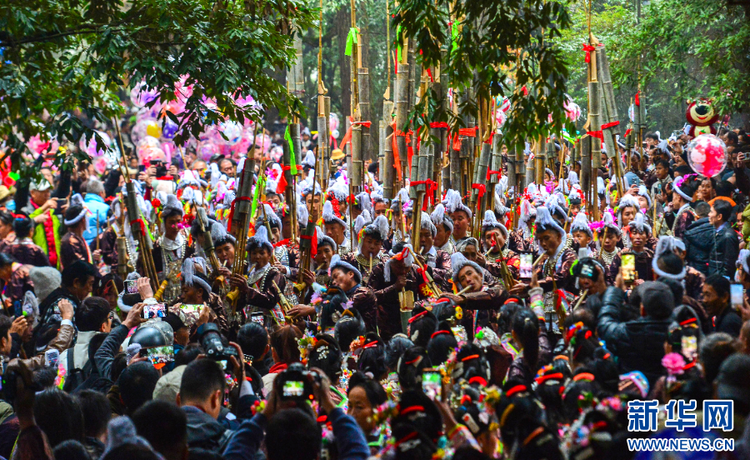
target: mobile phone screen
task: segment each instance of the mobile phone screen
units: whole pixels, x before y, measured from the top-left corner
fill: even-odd
[[[264,317],[263,313],[255,313],[251,314],[251,321],[257,323],[261,325],[264,325]]]
[[[520,278],[531,278],[532,276],[533,254],[529,253],[521,254],[520,261]]]
[[[731,299],[731,303],[733,307],[737,308],[742,307],[744,300],[744,290],[742,284],[732,284],[730,289]]]
[[[143,311],[143,317],[146,319],[158,318],[162,318],[166,317],[166,311],[165,304],[161,304],[145,305]]]
[[[427,369],[423,371],[422,378],[422,388],[424,393],[433,400],[439,400],[442,396],[441,375],[439,371],[434,369]]]
[[[635,254],[622,254],[622,268],[623,278],[626,283],[634,283],[636,275],[635,266]]]
[[[125,286],[125,290],[127,294],[134,294],[138,293],[138,289],[136,284],[136,280],[125,280],[124,282]]]
[[[295,380],[290,380],[285,382],[282,388],[282,393],[284,398],[298,398],[303,396],[304,392],[304,382]]]

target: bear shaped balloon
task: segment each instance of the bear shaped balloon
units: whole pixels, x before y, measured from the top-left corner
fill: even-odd
[[[715,111],[710,100],[700,99],[689,104],[686,113],[686,117],[687,121],[691,126],[690,130],[688,134],[694,138],[702,134],[716,134],[716,130],[712,125],[718,121],[720,117]]]

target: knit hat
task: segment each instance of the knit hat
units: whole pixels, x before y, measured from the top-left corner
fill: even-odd
[[[210,224],[211,232],[211,236],[213,241],[214,247],[220,246],[229,242],[233,245],[236,245],[236,238],[227,232],[223,224],[219,222],[213,222]]]
[[[442,202],[450,215],[457,211],[462,211],[466,213],[470,220],[473,216],[473,213],[468,207],[463,204],[461,196],[459,192],[450,188],[446,193],[445,197]]]
[[[335,253],[337,250],[337,245],[333,239],[325,234],[320,228],[321,227],[316,227],[316,235],[318,243],[317,243],[319,248],[323,244],[329,244],[332,248]]]
[[[460,252],[457,252],[451,255],[451,267],[453,276],[453,280],[456,287],[460,292],[463,288],[459,280],[459,273],[464,267],[468,265],[472,267],[484,278],[484,269],[474,262],[470,261]]]
[[[406,204],[410,202],[408,190],[407,188],[403,188],[398,191],[396,195],[393,199],[391,203],[391,209],[394,210],[398,209],[403,210]]]
[[[586,232],[590,237],[593,237],[593,233],[589,225],[589,222],[585,213],[583,212],[578,212],[570,227],[571,233],[578,231]]]
[[[206,262],[202,257],[195,257],[191,258],[187,258],[183,261],[181,274],[184,285],[193,286],[196,284],[206,291],[209,295],[212,291],[211,287],[207,282],[196,275],[195,269],[195,265],[198,265],[202,270],[203,275],[207,273]]]
[[[48,296],[51,292],[60,287],[61,283],[61,272],[52,267],[34,267],[30,269],[29,274],[34,287],[34,291],[39,302],[42,303]]]
[[[437,227],[441,225],[448,227],[450,233],[454,232],[453,231],[453,222],[449,215],[445,211],[445,206],[441,203],[437,205],[430,216],[430,218],[435,226]]]
[[[634,220],[629,223],[629,228],[632,230],[636,230],[641,233],[645,232],[651,235],[652,231],[652,228],[647,222],[643,213],[639,212],[636,215]]]
[[[354,273],[354,278],[357,284],[361,283],[362,277],[360,272],[352,265],[347,262],[342,260],[338,254],[337,254],[332,257],[330,264],[329,263],[328,275],[331,276],[333,269],[337,268],[345,270],[345,271]]]
[[[64,219],[64,224],[69,227],[75,225],[83,219],[86,215],[88,210],[84,205],[84,201],[82,196],[77,193],[72,196],[70,202],[70,210],[80,207],[82,209],[75,216],[68,219]]]
[[[254,250],[261,247],[273,252],[273,246],[268,238],[268,232],[265,226],[258,227],[254,236],[249,239],[247,246],[247,252],[250,253]]]
[[[640,204],[637,199],[637,198],[629,194],[625,194],[621,199],[618,206],[617,213],[618,225],[623,226],[622,219],[622,214],[623,210],[627,207],[632,207],[637,210],[641,209],[640,208]]]
[[[340,217],[335,213],[338,213],[338,207],[334,210],[333,204],[329,200],[324,203],[323,209],[322,216],[324,223],[328,224],[333,223],[337,223],[341,225],[345,228],[347,227],[346,222]]]
[[[469,246],[474,246],[478,252],[480,250],[480,246],[478,240],[472,237],[465,237],[456,242],[455,247],[458,252],[462,252]]]
[[[367,210],[363,210],[361,214],[356,218],[353,226],[355,234],[359,235],[360,231],[367,225],[372,222],[370,214]]]
[[[421,230],[428,229],[434,239],[435,235],[436,237],[437,229],[435,225],[432,221],[430,215],[423,211],[422,210],[421,217]]]
[[[673,254],[675,249],[678,249],[684,252],[686,251],[686,247],[683,241],[672,236],[663,235],[659,238],[652,261],[652,269],[658,276],[669,279],[680,281],[684,279],[686,275],[686,267],[683,266],[681,273],[677,274],[668,273],[658,267],[658,259],[664,254],[672,252]]]
[[[283,228],[282,222],[273,209],[269,204],[263,203],[263,212],[258,212],[258,218],[256,221],[256,228],[259,228],[261,226],[265,226],[267,220],[268,221],[270,228],[277,228],[281,231]]]
[[[364,228],[364,236],[371,236],[383,241],[387,239],[389,231],[389,225],[387,220],[384,215],[379,216],[373,221],[367,224]]]
[[[162,208],[162,219],[165,220],[170,216],[177,214],[183,217],[184,213],[183,208],[180,202],[177,197],[173,194],[168,194]]]
[[[486,210],[484,216],[482,223],[482,231],[483,233],[491,229],[499,229],[504,236],[507,241],[508,238],[508,231],[506,227],[501,223],[497,221],[496,217],[494,212],[490,210]]]

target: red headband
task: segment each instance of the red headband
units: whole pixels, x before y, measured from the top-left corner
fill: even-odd
[[[468,381],[469,384],[476,383],[478,383],[483,386],[487,386],[487,380],[480,376],[475,376],[471,378]]]
[[[584,380],[585,379],[590,381],[594,381],[595,379],[594,375],[590,373],[582,373],[573,377],[573,380],[576,381]]]
[[[690,318],[690,319],[683,321],[679,323],[680,326],[684,326],[692,323],[696,323],[697,322],[697,318]]]
[[[445,334],[449,334],[449,331],[441,330],[440,330],[433,333],[430,338],[432,339],[433,338],[439,335]]]
[[[470,355],[465,357],[461,359],[461,362],[463,362],[467,361],[471,359],[478,359],[479,357],[478,353],[473,355]]]
[[[426,315],[429,312],[426,310],[422,312],[409,318],[408,323],[410,324],[417,319],[421,317]]]
[[[535,378],[535,380],[538,384],[544,382],[548,380],[558,379],[562,379],[564,378],[563,374],[558,372],[559,373],[555,373]]]
[[[526,385],[516,385],[507,391],[506,394],[507,397],[511,397],[517,393],[524,391],[528,391]]]

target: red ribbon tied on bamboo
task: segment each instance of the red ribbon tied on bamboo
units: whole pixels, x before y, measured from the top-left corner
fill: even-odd
[[[585,61],[586,63],[590,63],[591,57],[591,52],[596,50],[597,49],[593,46],[588,44],[583,44],[583,52],[584,50],[586,54],[585,57]]]
[[[474,183],[476,184],[472,184],[471,188],[474,189],[478,190],[478,195],[477,200],[478,210],[481,211],[481,201],[486,191],[486,186],[483,184]]]
[[[248,201],[252,202],[252,198],[251,197],[241,196],[237,196],[233,201],[231,205],[230,211],[228,216],[227,225],[227,232],[231,232],[232,227],[233,213],[234,215],[235,206],[238,201]]]
[[[344,150],[346,145],[351,141],[352,131],[353,126],[358,125],[363,126],[367,128],[371,128],[371,121],[354,121],[352,116],[350,119],[351,124],[349,128],[345,134],[344,138],[342,139],[340,149]]]
[[[430,205],[434,205],[435,199],[435,193],[437,192],[437,188],[438,184],[434,181],[429,179],[422,181],[415,181],[410,183],[410,187],[411,186],[425,185],[425,199],[422,207],[422,211],[426,211],[429,203]]]

